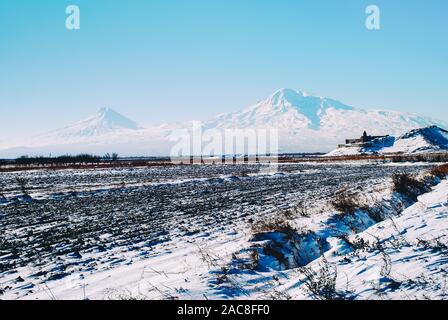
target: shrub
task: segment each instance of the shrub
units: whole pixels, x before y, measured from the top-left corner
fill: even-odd
[[[296,205],[296,206],[288,208],[283,209],[279,209],[277,214],[279,219],[282,217],[286,220],[292,220],[296,219],[300,217],[305,218],[307,218],[311,216],[309,212],[306,204],[302,202],[301,202]]]
[[[296,210],[288,208],[290,209],[283,209],[279,210],[277,214],[278,214],[278,219],[282,219],[282,218],[286,220],[294,220],[297,216],[295,211]]]
[[[433,168],[430,172],[430,174],[436,177],[443,178],[445,178],[448,174],[448,164],[444,164]]]
[[[307,218],[311,216],[311,215],[306,204],[302,202],[301,202],[296,206],[295,210],[300,217],[302,217]]]
[[[280,216],[264,221],[264,220],[254,223],[251,228],[253,233],[255,234],[275,232],[283,233],[287,235],[293,235],[296,231],[287,220],[285,216]]]
[[[371,247],[370,243],[362,238],[358,237],[351,239],[350,238],[348,235],[342,234],[340,235],[337,236],[337,237],[342,240],[355,251],[369,250]]]
[[[419,180],[413,175],[405,173],[401,174],[397,173],[392,176],[393,184],[393,188],[392,186],[393,191],[401,194],[408,197],[416,202],[418,196],[429,190],[425,183]]]
[[[324,258],[322,263],[319,265],[319,269],[316,273],[311,267],[305,267],[300,270],[303,275],[305,276],[305,280],[304,284],[306,288],[310,293],[314,299],[323,300],[335,300],[342,299],[341,294],[336,290],[337,270],[336,265],[328,263]]]
[[[419,241],[416,243],[420,246],[424,247],[425,249],[429,249],[434,251],[437,252],[448,252],[448,246],[440,237],[430,240],[416,239]]]
[[[352,214],[353,213],[361,207],[361,206],[358,201],[354,198],[354,196],[349,194],[345,192],[340,192],[342,193],[337,194],[335,198],[330,202],[334,209],[342,213],[348,213]]]

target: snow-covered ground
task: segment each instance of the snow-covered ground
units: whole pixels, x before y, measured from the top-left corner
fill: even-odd
[[[266,274],[265,278],[276,277],[278,284],[272,287],[279,293],[279,297],[295,299],[323,299],[327,297],[349,299],[447,299],[448,295],[448,180],[443,180],[429,192],[419,197],[418,202],[409,207],[396,216],[391,216],[384,221],[373,225],[361,233],[353,234],[345,238],[327,238],[331,248],[321,257],[302,268],[294,269]]]
[[[2,174],[6,186],[2,191],[8,200],[0,205],[0,290],[2,299],[227,299],[254,298],[287,299],[322,298],[309,288],[324,288],[322,296],[364,299],[391,298],[444,298],[447,262],[446,235],[448,208],[448,181],[439,181],[432,190],[419,197],[416,203],[391,191],[391,176],[395,173],[423,173],[433,165],[366,163],[345,164],[282,164],[277,174],[261,174],[258,165],[220,165],[101,170],[41,171]],[[389,216],[376,220],[376,215],[360,210],[343,218],[329,204],[342,190],[358,197],[369,207],[379,206]],[[281,217],[295,229],[292,235],[256,230],[259,223]],[[18,176],[29,180],[29,192],[33,199],[23,198],[14,182]],[[280,244],[281,257],[265,249],[273,244]]]
[[[406,209],[398,217],[393,217],[371,227],[357,236],[351,236],[353,241],[361,239],[371,244],[366,248],[339,255],[347,249],[345,245],[341,244],[327,254],[329,263],[335,263],[339,273],[337,287],[351,292],[356,298],[363,299],[381,298],[390,299],[448,299],[448,293],[448,181],[444,180],[430,192],[419,197],[418,202]]]
[[[436,126],[430,126],[422,128],[414,129],[407,132],[397,138],[390,136],[376,139],[361,147],[353,145],[345,145],[334,150],[327,154],[327,156],[344,156],[376,153],[377,154],[403,154],[407,155],[412,154],[441,153],[447,152],[448,148],[448,131],[445,130]]]

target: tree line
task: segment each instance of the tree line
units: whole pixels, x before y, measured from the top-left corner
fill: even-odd
[[[13,160],[0,160],[0,165],[12,164],[17,165],[37,165],[60,164],[91,164],[104,162],[117,161],[119,158],[117,153],[113,153],[111,154],[107,153],[102,156],[88,154],[70,155],[64,155],[56,157],[50,157],[40,156],[32,157],[25,155],[20,157]]]

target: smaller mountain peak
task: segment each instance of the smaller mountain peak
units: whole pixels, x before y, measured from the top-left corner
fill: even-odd
[[[81,121],[83,123],[89,122],[90,124],[94,123],[102,127],[115,127],[119,128],[119,127],[131,129],[138,129],[139,127],[137,123],[117,112],[111,108],[107,107],[102,107],[97,112],[86,119]]]

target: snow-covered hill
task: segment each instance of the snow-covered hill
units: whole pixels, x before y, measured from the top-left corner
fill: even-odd
[[[381,154],[400,153],[411,154],[433,152],[448,151],[448,131],[445,130],[436,126],[429,126],[424,128],[415,129],[405,133],[397,138],[392,136],[376,139],[372,141],[366,147],[347,147],[337,148],[326,155],[333,156],[352,155],[377,153]]]
[[[366,110],[350,106],[333,99],[310,95],[304,92],[290,89],[280,89],[267,98],[239,112],[222,114],[203,122],[203,129],[279,129],[279,152],[323,152],[331,150],[345,138],[356,137],[365,130],[376,135],[388,134],[398,136],[411,129],[433,125],[448,128],[448,123],[408,113],[379,110]],[[90,153],[117,152],[122,156],[168,155],[175,142],[168,140],[173,131],[190,127],[190,123],[176,123],[150,127],[142,126],[110,109],[101,109],[100,111],[84,120],[60,129],[29,139],[25,142],[0,146],[0,157],[15,157],[24,154],[51,154],[90,152]]]
[[[130,131],[141,129],[141,127],[135,122],[109,108],[101,108],[98,112],[76,123],[54,131],[38,136],[32,140],[31,145],[41,145],[76,143],[92,139],[110,134],[126,134]]]

